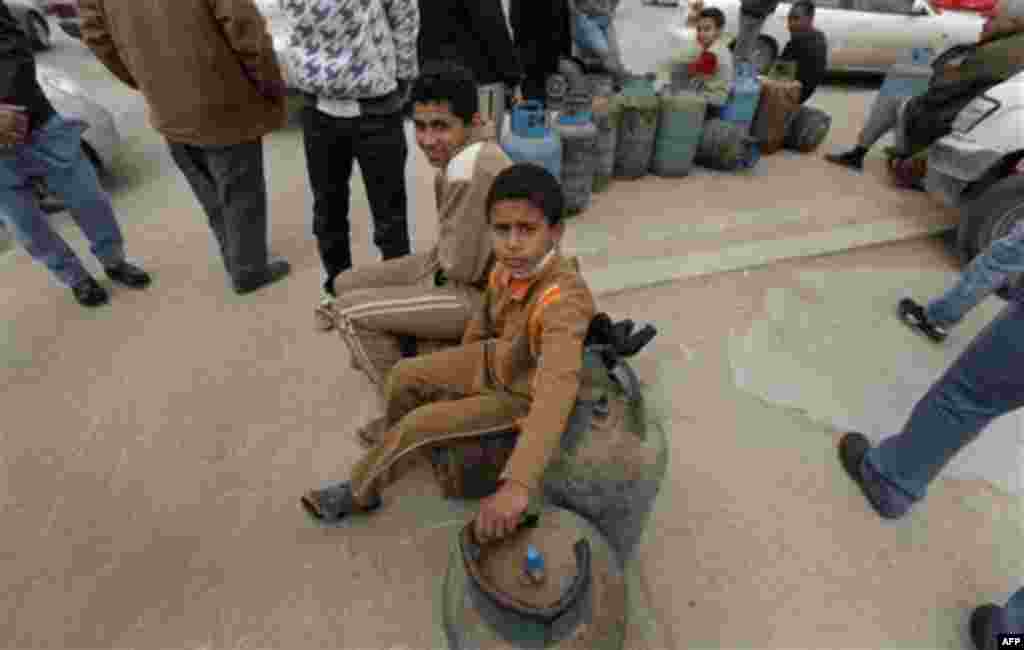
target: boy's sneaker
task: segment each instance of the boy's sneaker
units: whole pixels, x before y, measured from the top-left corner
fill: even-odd
[[[335,328],[336,324],[336,315],[333,306],[334,302],[333,298],[325,295],[315,310],[315,318],[316,328],[321,331],[329,331]]]
[[[948,334],[945,328],[936,324],[928,319],[925,308],[910,298],[903,298],[898,305],[898,310],[900,318],[907,326],[924,335],[934,342],[940,343],[946,339]]]
[[[977,650],[993,650],[997,647],[994,624],[997,616],[1001,615],[1001,608],[994,604],[985,604],[975,609],[971,614],[969,628],[970,637]]]
[[[95,307],[109,302],[109,294],[103,287],[99,285],[95,279],[88,275],[84,280],[72,287],[72,293],[79,304],[86,307]]]

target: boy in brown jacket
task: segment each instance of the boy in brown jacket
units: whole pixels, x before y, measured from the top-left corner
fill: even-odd
[[[352,269],[339,275],[334,282],[335,299],[325,301],[317,311],[324,328],[337,327],[350,350],[353,364],[364,371],[375,385],[383,389],[387,373],[403,357],[403,343],[421,338],[458,343],[473,312],[479,307],[492,260],[485,201],[495,177],[513,163],[495,142],[481,140],[477,86],[469,70],[454,63],[428,63],[412,86],[411,101],[417,144],[438,172],[434,182],[439,224],[439,240],[428,251]]]
[[[595,302],[574,261],[563,258],[557,250],[565,229],[561,220],[564,200],[559,182],[539,165],[516,164],[498,175],[486,199],[496,263],[489,277],[483,305],[468,325],[459,347],[399,362],[387,378],[387,427],[378,443],[353,468],[350,481],[304,494],[302,504],[315,519],[331,523],[353,513],[369,512],[382,505],[379,490],[381,476],[408,452],[447,440],[467,437],[514,420],[518,425],[520,438],[502,473],[498,491],[482,501],[475,526],[480,541],[501,538],[515,529],[532,496],[537,494],[544,471],[555,454],[578,395],[584,338],[595,312]]]

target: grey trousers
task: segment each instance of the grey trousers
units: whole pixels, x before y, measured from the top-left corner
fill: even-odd
[[[262,139],[251,142],[227,146],[196,146],[168,141],[172,158],[185,176],[207,216],[209,224],[219,246],[227,273],[235,284],[245,281],[247,275],[264,271],[268,260],[268,225],[266,184],[264,174]]]
[[[893,147],[902,152],[906,151],[904,115],[905,107],[910,98],[905,96],[884,95],[880,93],[873,104],[867,120],[858,137],[858,144],[865,148],[870,148],[889,131],[893,131],[894,138]]]

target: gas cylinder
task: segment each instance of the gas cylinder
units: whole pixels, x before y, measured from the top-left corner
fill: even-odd
[[[514,107],[510,115],[510,127],[501,141],[502,148],[514,162],[531,162],[542,166],[557,178],[561,176],[562,145],[558,134],[547,127],[544,108],[540,102],[532,101],[525,101]]]
[[[637,77],[627,81],[619,95],[613,99],[612,118],[617,125],[617,139],[615,155],[614,178],[637,179],[647,174],[653,152],[660,109],[660,103],[651,80]]]
[[[702,135],[707,108],[705,98],[696,92],[683,90],[674,93],[663,91],[651,167],[651,171],[659,176],[672,177],[684,176],[690,172]]]
[[[761,83],[756,73],[756,69],[751,63],[742,62],[737,65],[737,72],[729,102],[722,108],[721,119],[740,125],[744,133],[749,133],[752,124],[758,107],[761,89]]]
[[[587,75],[593,96],[592,102],[593,118],[597,132],[595,148],[595,157],[594,192],[600,192],[608,188],[614,169],[617,134],[617,127],[611,116],[611,100],[613,93],[613,80],[610,75],[598,74]]]
[[[573,214],[582,211],[589,205],[592,195],[596,165],[595,153],[597,134],[597,127],[593,124],[590,93],[585,91],[581,93],[571,92],[566,97],[565,112],[559,115],[556,128],[562,142],[562,158],[561,179],[567,212]]]

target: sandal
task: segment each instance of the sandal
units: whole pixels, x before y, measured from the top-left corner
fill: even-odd
[[[319,524],[335,524],[348,515],[360,513],[368,513],[382,506],[382,498],[377,494],[372,503],[365,507],[358,504],[355,499],[349,482],[342,482],[324,489],[317,489],[309,491],[301,497],[301,504],[309,516]]]
[[[315,309],[315,319],[317,329],[321,331],[329,331],[336,327],[336,315],[333,304],[333,300],[329,298],[325,298]]]
[[[924,335],[934,342],[941,343],[948,335],[945,329],[929,320],[924,308],[912,299],[904,298],[898,304],[899,315],[902,322],[912,329]]]

